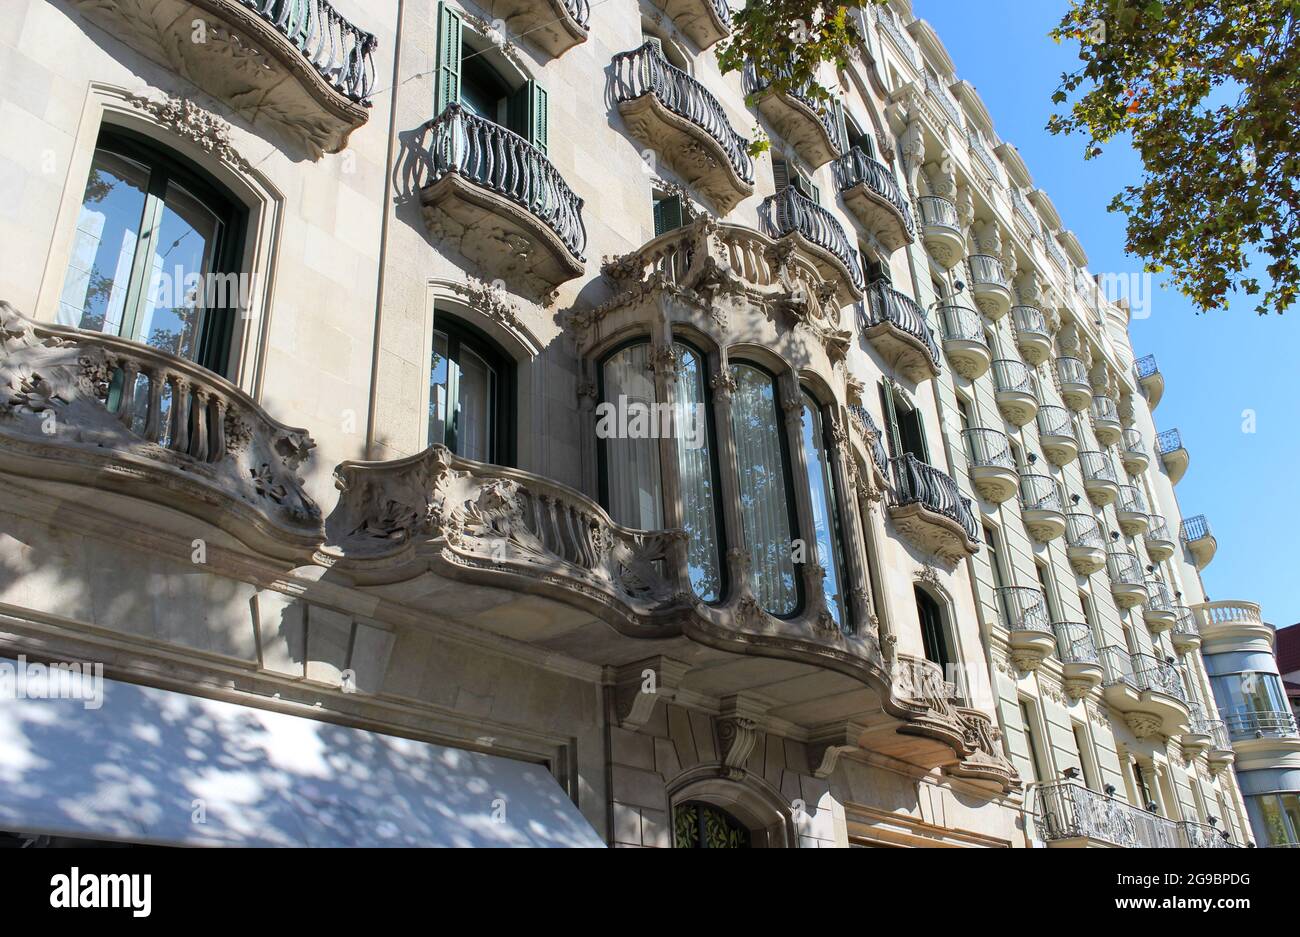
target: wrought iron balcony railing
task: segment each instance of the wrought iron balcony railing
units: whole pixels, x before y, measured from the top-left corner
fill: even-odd
[[[1156,443],[1157,453],[1164,454],[1184,448],[1181,439],[1180,433],[1178,429],[1171,429],[1157,434]]]
[[[797,232],[811,243],[830,253],[842,264],[856,289],[863,290],[863,277],[856,250],[851,246],[842,226],[828,211],[804,196],[791,185],[761,202],[760,213],[767,231],[774,238]]]
[[[1118,511],[1131,513],[1146,514],[1147,508],[1142,492],[1136,486],[1128,485],[1120,485],[1117,506]]]
[[[1081,547],[1104,548],[1105,540],[1100,524],[1096,517],[1091,514],[1079,513],[1069,513],[1066,518],[1067,524],[1067,543],[1072,547]]]
[[[1147,653],[1130,654],[1125,648],[1109,645],[1101,650],[1102,663],[1105,674],[1104,682],[1108,685],[1123,682],[1139,690],[1160,692],[1187,704],[1189,700],[1180,674],[1176,666]]]
[[[1001,431],[989,428],[975,427],[964,430],[962,434],[966,442],[969,459],[972,466],[997,467],[1015,471],[1017,467],[1007,435]]]
[[[754,181],[753,161],[748,149],[750,142],[735,131],[717,99],[696,79],[667,61],[658,42],[648,41],[636,49],[616,55],[612,60],[615,100],[621,102],[652,94],[669,110],[696,126],[718,144],[738,177],[748,184]]]
[[[1154,355],[1147,355],[1136,360],[1134,364],[1135,374],[1139,381],[1158,373],[1159,369]]]
[[[1029,368],[1022,362],[1015,359],[998,359],[993,362],[993,368],[997,392],[1002,393],[1022,393],[1035,395],[1035,390]]]
[[[1052,627],[1057,637],[1058,656],[1063,663],[1078,664],[1096,664],[1100,662],[1090,626],[1085,623],[1075,622],[1055,622]]]
[[[840,136],[832,110],[826,103],[813,99],[809,93],[807,85],[782,89],[782,93],[797,101],[814,114],[826,136],[837,150]],[[747,62],[742,72],[742,89],[747,96],[759,94],[771,86],[771,82],[760,79],[752,63]],[[788,67],[779,70],[772,80],[783,81],[789,78],[791,72]]]
[[[939,308],[938,312],[945,340],[973,342],[987,346],[981,317],[976,311],[966,306],[958,305],[946,305]]]
[[[1175,848],[1180,845],[1175,823],[1070,781],[1054,781],[1037,788],[1036,823],[1038,834],[1045,841],[1089,839],[1129,848]]]
[[[1154,514],[1149,514],[1149,526],[1145,536],[1147,540],[1172,540],[1166,519],[1162,515]]]
[[[1094,450],[1080,452],[1080,463],[1084,477],[1089,480],[1101,480],[1113,482],[1117,482],[1117,475],[1112,461],[1108,453]]]
[[[1019,305],[1012,308],[1012,318],[1016,331],[1020,334],[1050,337],[1045,318],[1041,310],[1032,306]]]
[[[1146,448],[1140,432],[1136,429],[1132,428],[1125,428],[1122,432],[1122,444],[1124,449],[1128,452],[1146,454]]]
[[[1094,395],[1090,409],[1094,419],[1099,421],[1114,422],[1119,422],[1118,410],[1115,402],[1112,398],[1102,395]]]
[[[521,136],[508,129],[469,112],[458,104],[451,104],[424,128],[428,134],[427,150],[431,183],[450,173],[458,174],[522,207],[554,232],[575,260],[583,263],[587,236],[582,216],[583,200],[575,195],[558,171],[544,154]]]
[[[1013,586],[1003,587],[998,590],[1004,616],[1004,624],[1008,631],[1028,631],[1052,633],[1053,629],[1044,594],[1041,590],[1029,587]]]
[[[1070,411],[1066,408],[1056,405],[1045,405],[1040,407],[1037,416],[1038,427],[1040,435],[1075,438],[1074,427]]]
[[[312,67],[338,91],[359,104],[369,105],[375,86],[375,72],[372,54],[378,43],[376,37],[354,25],[337,12],[328,0],[237,0],[241,5],[253,10],[293,43]]]
[[[897,506],[919,504],[961,525],[969,542],[979,543],[979,528],[973,513],[970,499],[961,495],[955,481],[945,473],[918,459],[909,453],[892,461],[895,483],[892,502]]]
[[[1052,511],[1064,514],[1064,501],[1059,484],[1050,476],[1032,473],[1022,472],[1020,480],[1021,509],[1029,511]]]
[[[922,224],[929,226],[938,226],[950,228],[960,231],[961,225],[955,205],[949,200],[944,197],[932,196],[919,196],[917,201]]]
[[[1066,356],[1057,359],[1058,377],[1062,383],[1078,384],[1089,385],[1086,366],[1080,359]]]
[[[887,281],[879,280],[870,287],[866,309],[869,327],[884,322],[888,322],[920,342],[924,346],[936,373],[940,366],[940,352],[932,330],[927,321],[924,309],[905,294],[892,288]]]
[[[1292,737],[1297,735],[1297,726],[1294,714],[1288,711],[1278,710],[1258,710],[1245,707],[1238,707],[1220,713],[1232,739],[1269,738]]]
[[[1110,550],[1107,556],[1107,565],[1110,578],[1113,583],[1144,586],[1143,570],[1139,559],[1135,554],[1117,550]]]
[[[1175,612],[1173,598],[1166,583],[1160,580],[1148,579],[1145,584],[1148,592],[1148,600],[1145,606],[1151,610]]]
[[[995,181],[1001,182],[1003,178],[999,164],[985,145],[983,139],[972,130],[968,135],[968,140],[971,151],[978,160],[988,171]]]
[[[961,127],[963,123],[958,106],[953,100],[950,94],[929,71],[926,71],[924,80],[926,89],[939,104],[945,115],[955,127]]]
[[[908,234],[914,234],[915,227],[907,201],[902,194],[892,170],[857,147],[853,147],[831,164],[838,192],[845,192],[861,184],[889,203],[900,214]]]
[[[849,410],[852,416],[861,422],[869,434],[871,442],[870,446],[873,459],[877,467],[883,475],[888,476],[888,465],[889,461],[881,431],[868,410],[860,405],[850,405]]]
[[[1181,540],[1188,543],[1211,537],[1212,533],[1209,523],[1204,515],[1197,515],[1183,520],[1181,528]]]
[[[1069,264],[1064,254],[1058,246],[1054,233],[1052,233],[1045,224],[1041,227],[1042,239],[1049,256],[1057,265],[1063,273],[1067,273],[1069,269]]]
[[[1174,603],[1171,607],[1177,617],[1173,632],[1176,635],[1199,636],[1199,628],[1193,612],[1188,606]]]
[[[989,284],[1004,288],[1009,288],[1009,282],[1000,258],[984,254],[973,254],[968,257],[973,285]]]

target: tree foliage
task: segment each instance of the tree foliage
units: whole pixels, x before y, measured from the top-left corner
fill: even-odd
[[[1248,271],[1254,254],[1266,256],[1269,284],[1256,306],[1258,313],[1282,312],[1295,302],[1300,276],[1295,256],[1298,240],[1297,179],[1300,175],[1300,39],[1297,35],[1300,0],[1076,0],[1051,35],[1057,40],[1079,40],[1082,67],[1064,75],[1052,101],[1070,108],[1051,117],[1047,129],[1056,134],[1086,134],[1085,159],[1099,156],[1105,143],[1128,134],[1145,167],[1140,184],[1126,186],[1110,203],[1110,209],[1127,215],[1127,251],[1148,259],[1147,270],[1169,272],[1174,284],[1203,311],[1226,307],[1228,293],[1238,288],[1257,296],[1262,286]]]

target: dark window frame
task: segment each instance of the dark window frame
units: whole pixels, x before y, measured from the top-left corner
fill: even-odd
[[[494,339],[481,329],[448,311],[440,309],[435,303],[432,331],[446,334],[448,341],[447,358],[459,366],[460,347],[465,344],[496,371],[496,380],[490,392],[489,413],[492,424],[489,439],[488,463],[508,467],[515,466],[516,450],[516,416],[515,407],[517,380],[515,361]],[[428,439],[428,445],[442,443],[458,455],[457,447],[447,443],[447,436],[454,433],[451,415],[456,402],[448,388],[448,416],[443,440]],[[427,352],[432,357],[433,351],[431,346]]]

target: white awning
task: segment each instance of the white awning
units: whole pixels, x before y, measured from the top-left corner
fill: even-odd
[[[0,830],[161,844],[255,846],[535,846],[600,847],[605,845],[544,766],[338,726],[331,723],[110,680],[102,683],[102,706],[79,699],[42,699],[41,676],[34,675],[22,693],[14,693],[12,673],[23,664],[0,659]]]

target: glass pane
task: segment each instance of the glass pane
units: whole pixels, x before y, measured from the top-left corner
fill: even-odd
[[[462,343],[458,355],[459,376],[456,405],[458,455],[478,461],[490,461],[491,419],[491,406],[492,394],[495,384],[495,372],[485,360]]]
[[[603,440],[610,514],[618,524],[637,529],[662,529],[659,441],[654,430],[658,424],[653,373],[649,366],[649,344],[638,344],[623,349],[609,358],[603,367],[604,395],[596,434]]]
[[[750,587],[763,608],[774,615],[789,615],[797,611],[797,592],[793,559],[781,421],[772,378],[758,369],[742,364],[732,365],[732,374],[736,384],[731,417],[740,485],[741,515],[751,562]]]
[[[1288,825],[1288,835],[1287,842],[1300,843],[1300,794],[1289,793],[1279,795],[1282,812],[1286,817]]]
[[[148,186],[149,169],[136,162],[100,149],[95,155],[84,195],[72,252],[61,295],[58,316],[59,323],[114,334],[120,333]]]
[[[207,276],[213,272],[213,260],[221,227],[219,219],[206,205],[174,183],[169,182],[155,240],[149,284],[136,331],[137,340],[175,355],[192,359],[197,355],[204,303],[209,294]]]
[[[688,536],[687,561],[693,592],[705,602],[716,601],[722,596],[714,488],[713,464],[708,432],[711,418],[706,402],[704,366],[698,355],[687,346],[675,344],[680,363],[677,386],[675,426],[683,511],[683,526]]]
[[[444,333],[434,332],[432,352],[429,403],[429,424],[428,445],[447,444],[448,388],[448,339]]]
[[[815,400],[805,393],[803,411],[803,444],[808,471],[816,542],[816,561],[827,571],[823,583],[826,606],[836,623],[843,629],[846,625],[848,618],[841,586],[842,578],[841,534],[832,473],[824,443],[824,430],[821,411]]]

